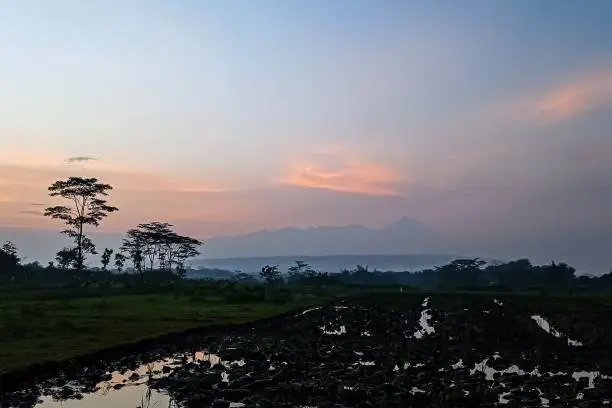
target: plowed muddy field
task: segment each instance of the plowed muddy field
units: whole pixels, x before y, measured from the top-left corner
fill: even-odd
[[[518,296],[418,294],[380,294],[345,300],[324,306],[307,309],[251,325],[179,336],[169,343],[152,344],[141,350],[124,355],[110,356],[83,366],[66,364],[60,370],[33,378],[4,394],[2,406],[51,408],[138,407],[400,407],[603,407],[612,399],[612,320],[605,304],[598,299]]]

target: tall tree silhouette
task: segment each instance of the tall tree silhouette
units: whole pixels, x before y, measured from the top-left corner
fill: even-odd
[[[61,232],[73,239],[75,246],[75,259],[74,266],[77,271],[82,271],[84,267],[85,254],[96,254],[95,245],[85,234],[84,229],[85,225],[99,226],[101,220],[113,212],[118,211],[118,208],[108,205],[104,198],[113,187],[108,184],[100,183],[97,178],[71,177],[64,181],[57,181],[49,187],[49,195],[53,197],[58,196],[72,202],[72,207],[64,206],[54,206],[46,208],[44,215],[64,222],[68,228]]]
[[[134,268],[140,275],[142,280],[144,271],[144,255],[143,257],[145,243],[143,237],[139,231],[135,229],[132,229],[127,231],[127,237],[123,239],[123,242],[121,247],[121,251],[127,253],[127,257],[131,260]]]
[[[102,271],[106,271],[109,264],[111,260],[111,257],[113,253],[113,249],[105,248],[101,258],[102,270]]]

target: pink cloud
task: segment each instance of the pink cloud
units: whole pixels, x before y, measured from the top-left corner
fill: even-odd
[[[538,117],[553,121],[557,121],[567,119],[581,114],[593,108],[608,104],[612,105],[612,68],[591,72],[580,75],[565,82],[560,83],[547,90],[542,94],[535,98],[531,103],[532,112]]]
[[[33,212],[30,203],[39,203],[43,206],[59,204],[58,200],[48,196],[47,187],[56,180],[64,179],[71,176],[95,177],[114,187],[110,197],[112,204],[120,207],[120,213],[106,220],[103,227],[113,229],[124,229],[136,223],[154,219],[179,219],[187,216],[220,219],[218,220],[241,218],[234,212],[239,211],[246,212],[229,203],[210,198],[230,189],[220,184],[210,184],[204,181],[184,179],[174,179],[157,174],[126,167],[95,162],[95,163],[69,165],[63,164],[20,165],[14,164],[0,164],[0,217],[4,225],[26,227],[45,228],[57,226],[52,222]]]
[[[360,222],[369,214],[361,207],[377,200],[385,200],[400,194],[404,182],[398,172],[389,166],[366,160],[337,148],[327,150],[315,155],[305,155],[306,159],[294,158],[286,168],[280,184],[274,180],[262,181],[257,188],[246,188],[233,182],[213,177],[209,181],[205,178],[181,176],[172,177],[122,164],[110,163],[103,159],[66,164],[63,158],[50,155],[0,155],[0,219],[3,226],[58,230],[62,226],[36,213],[46,206],[61,203],[57,199],[49,197],[47,189],[53,181],[73,176],[95,177],[113,186],[109,199],[110,203],[120,208],[119,212],[105,219],[99,230],[121,232],[141,222],[159,220],[175,223],[200,236],[235,233],[260,228],[293,225],[319,225],[337,222]],[[356,206],[354,211],[338,210],[332,213],[330,205],[340,202]],[[31,203],[39,204],[35,209]],[[311,204],[300,208],[306,202]]]
[[[311,154],[307,159],[297,158],[289,167],[285,174],[281,179],[282,183],[301,187],[332,190],[340,192],[384,196],[400,195],[400,186],[403,181],[402,177],[389,166],[370,162],[351,155],[336,153]]]

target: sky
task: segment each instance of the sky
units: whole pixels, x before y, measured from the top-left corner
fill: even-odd
[[[412,217],[449,236],[461,237],[474,247],[537,245],[548,248],[561,238],[564,244],[612,238],[612,37],[612,3],[606,0],[577,2],[550,0],[480,1],[341,0],[211,1],[130,0],[122,2],[66,0],[0,0],[0,228],[60,229],[41,215],[44,206],[56,203],[45,190],[53,181],[73,175],[94,176],[115,186],[109,200],[121,210],[103,222],[100,231],[121,232],[141,222],[160,220],[174,223],[182,231],[201,237],[237,234],[264,228],[359,224],[380,227],[402,217]]]

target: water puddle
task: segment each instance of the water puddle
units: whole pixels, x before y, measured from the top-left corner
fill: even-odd
[[[435,350],[439,349],[436,336],[425,337],[439,330],[450,333],[448,316],[433,322],[429,296],[422,301],[418,324],[408,320],[405,314],[393,314],[396,340],[415,347],[416,352],[395,354],[394,346],[384,345],[379,322],[357,322],[347,319],[346,308],[353,312],[359,309],[335,305],[324,311],[338,316],[330,320],[314,323],[308,318],[298,318],[321,308],[305,309],[292,320],[307,322],[305,326],[296,326],[300,331],[283,338],[274,333],[221,336],[215,341],[202,340],[204,351],[177,354],[128,370],[105,373],[98,368],[83,369],[95,381],[105,379],[88,390],[77,381],[63,383],[56,378],[39,387],[45,392],[36,408],[166,408],[180,408],[165,389],[177,398],[191,397],[206,385],[209,395],[224,395],[232,408],[241,408],[246,403],[251,407],[257,392],[255,386],[276,387],[276,383],[288,383],[282,386],[297,388],[298,381],[304,381],[306,391],[330,365],[340,390],[359,392],[375,390],[375,383],[392,371],[393,375],[411,380],[405,389],[417,399],[432,398],[427,379],[440,375],[444,376],[447,387],[454,388],[456,393],[474,397],[481,391],[482,383],[494,390],[498,405],[513,405],[527,397],[534,406],[557,406],[562,391],[569,400],[579,399],[592,400],[588,389],[612,387],[612,383],[600,382],[611,378],[597,371],[574,371],[576,367],[588,367],[588,362],[579,362],[563,373],[564,365],[552,366],[540,361],[531,372],[524,370],[526,353],[500,347],[488,348],[488,352],[475,354],[475,348],[435,358]],[[575,346],[577,342],[568,338],[550,325],[546,318],[533,314],[532,319],[545,331],[558,338],[567,338],[568,345]],[[191,378],[208,380],[209,375],[214,377],[214,383],[184,382]],[[303,340],[293,338],[308,335],[311,343],[304,349]],[[367,382],[355,379],[357,374],[369,377]],[[475,318],[486,319],[479,311],[473,311]],[[117,368],[125,363],[109,362],[112,367]],[[313,404],[312,399],[304,398],[301,403]],[[534,325],[535,336],[544,336]],[[557,346],[565,349],[565,342],[558,342]],[[418,305],[412,318],[418,317]],[[422,381],[412,381],[422,376],[426,378]],[[499,307],[504,303],[493,299]],[[491,304],[491,314],[496,308]],[[517,381],[517,376],[526,377]]]
[[[227,370],[220,373],[223,382],[229,382],[229,372],[232,366],[241,366],[245,364],[245,360],[229,361],[223,361],[216,355],[204,351],[195,353],[186,358],[179,356],[160,360],[139,366],[136,370],[128,370],[122,373],[117,371],[110,373],[111,378],[96,385],[94,392],[83,394],[75,394],[69,399],[58,399],[57,396],[71,388],[78,391],[78,386],[68,383],[62,387],[53,387],[47,388],[39,403],[34,407],[39,408],[105,408],[110,406],[120,408],[132,408],[136,407],[145,408],[159,407],[178,408],[177,404],[165,393],[149,387],[149,380],[162,378],[170,375],[172,370],[184,364],[197,361],[204,362],[209,362],[211,367],[221,364]],[[237,402],[230,402],[230,408],[243,408],[244,404]]]
[[[582,342],[571,339],[560,332],[550,325],[546,318],[539,315],[532,315],[531,317],[538,325],[541,328],[546,332],[553,335],[555,337],[560,338],[565,337],[569,346],[577,347],[584,346]]]
[[[488,366],[489,359],[485,358],[481,363],[476,363],[474,367],[470,371],[470,375],[473,375],[477,372],[481,372],[485,374],[485,379],[488,381],[493,381],[496,374],[504,375],[505,374],[511,374],[526,375],[540,377],[541,375],[537,367],[531,372],[526,372],[518,367],[517,365],[512,365],[507,368],[502,370],[498,370],[492,367]]]
[[[498,398],[498,403],[501,404],[509,404],[511,401],[506,398],[507,397],[512,395],[512,393],[510,392],[503,392],[505,393],[501,393]]]
[[[561,376],[568,376],[568,373],[562,372],[549,372],[542,374],[537,367],[529,373],[514,364],[502,370],[498,370],[487,365],[489,359],[485,358],[481,363],[476,363],[474,367],[470,371],[470,375],[474,375],[478,372],[484,373],[486,381],[493,381],[496,375],[515,374],[521,376],[541,377],[544,376],[552,377]],[[595,381],[598,377],[604,380],[612,380],[612,376],[604,375],[597,371],[576,371],[571,374],[571,377],[577,382],[579,382],[581,378],[588,378],[588,385],[585,389],[595,389]],[[540,390],[540,399],[547,401],[546,404],[549,403],[548,399],[542,397],[543,395]],[[462,367],[457,364],[451,367],[454,369]],[[501,399],[504,395],[503,393],[500,397]]]
[[[459,359],[459,361],[451,366],[452,369],[457,369],[464,368],[463,360],[461,359]]]
[[[588,378],[588,384],[587,389],[591,389],[595,388],[595,383],[594,385],[595,380],[599,377],[603,380],[611,380],[612,378],[611,376],[604,375],[597,371],[593,371],[589,372],[585,371],[578,371],[571,373],[574,380],[578,382],[581,378]]]
[[[419,324],[421,328],[416,330],[412,336],[417,339],[422,339],[425,334],[431,334],[435,332],[434,327],[430,325],[431,316],[430,313],[430,309],[426,308],[428,307],[429,297],[426,297],[422,304],[422,307],[425,308],[422,312],[419,320]]]
[[[337,330],[332,330],[326,329],[326,325],[324,325],[319,327],[324,334],[329,335],[342,335],[347,333],[345,325],[339,326],[341,327]]]
[[[300,313],[297,314],[296,317],[298,316],[305,315],[313,311],[319,310],[321,308],[319,307],[315,307],[304,310]]]
[[[145,385],[138,385],[136,386],[127,386],[119,390],[112,390],[108,392],[98,392],[85,395],[82,400],[72,399],[60,401],[54,399],[50,396],[45,396],[41,398],[42,402],[35,406],[38,408],[106,408],[110,407],[125,408],[132,408],[137,407],[146,408],[157,407],[178,408],[178,405],[173,402],[169,396],[158,391],[152,390]]]

